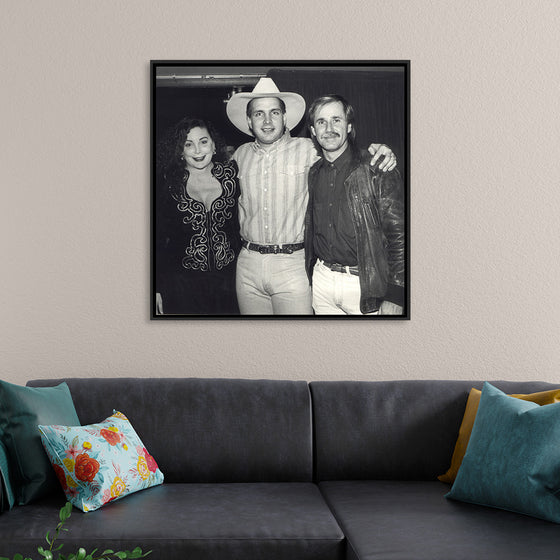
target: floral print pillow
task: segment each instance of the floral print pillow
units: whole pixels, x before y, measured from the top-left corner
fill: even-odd
[[[153,457],[148,452],[126,416],[115,410],[113,415],[99,423],[86,426],[38,426],[41,433],[41,440],[57,476],[69,501],[84,512],[96,510],[108,502],[121,498],[131,493],[163,483],[164,477]]]

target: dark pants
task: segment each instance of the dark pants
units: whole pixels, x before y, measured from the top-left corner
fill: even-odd
[[[166,291],[162,294],[163,302],[163,314],[168,315],[172,314],[217,315],[239,315],[239,308],[237,302],[235,286],[235,272],[236,266],[234,262],[224,270],[205,272],[187,270],[175,272],[166,279]]]

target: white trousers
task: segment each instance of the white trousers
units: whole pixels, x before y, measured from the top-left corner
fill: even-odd
[[[311,304],[311,289],[305,269],[304,250],[300,250],[290,254],[262,254],[242,247],[237,264],[236,289],[241,314],[270,315],[274,314],[301,315],[311,315],[313,312]]]
[[[315,314],[320,315],[361,315],[360,308],[360,299],[361,291],[360,287],[359,276],[353,275],[347,272],[344,273],[332,271],[324,265],[321,260],[317,260],[314,268],[313,277],[313,294],[312,298]],[[378,311],[370,314],[377,315]]]

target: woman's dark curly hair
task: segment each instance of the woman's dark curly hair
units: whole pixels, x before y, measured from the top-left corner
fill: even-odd
[[[156,169],[160,177],[164,177],[168,183],[183,177],[185,170],[185,164],[182,158],[183,154],[184,146],[187,136],[192,129],[198,127],[206,129],[215,145],[216,153],[212,156],[212,161],[221,162],[225,162],[228,160],[225,142],[214,126],[210,121],[195,117],[185,117],[166,131],[157,147],[156,162]]]

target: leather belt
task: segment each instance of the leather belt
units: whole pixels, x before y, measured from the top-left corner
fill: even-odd
[[[348,273],[354,275],[359,276],[359,271],[357,266],[345,266],[338,263],[328,263],[321,260],[322,264],[328,268],[332,271],[342,273]]]
[[[304,249],[304,243],[289,244],[271,245],[261,245],[249,242],[242,240],[242,245],[249,250],[261,253],[262,254],[291,254],[296,251]]]

